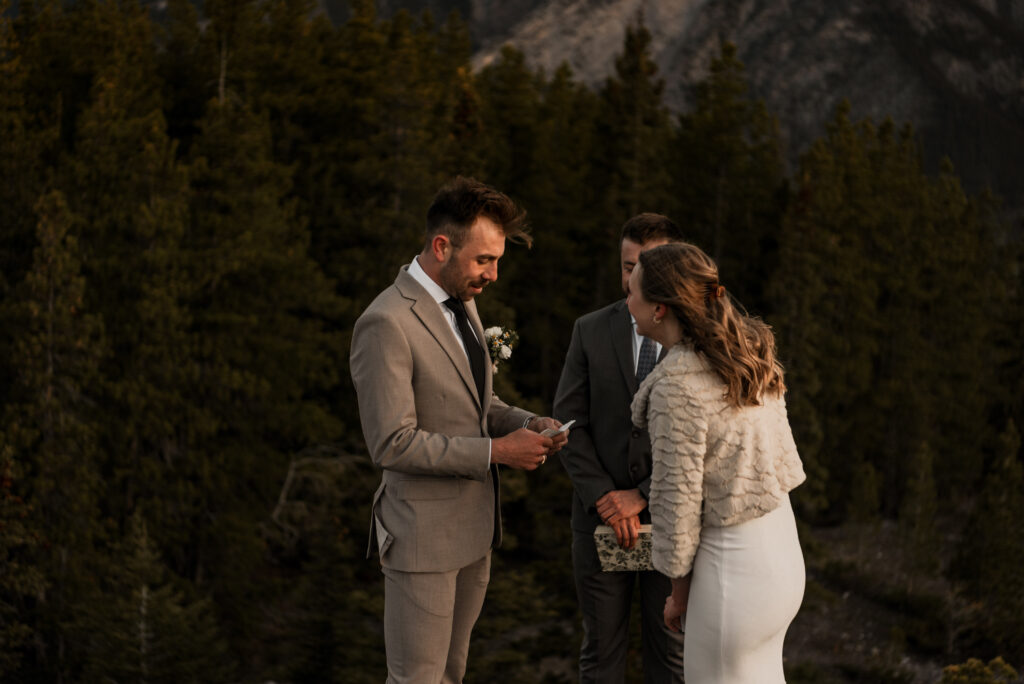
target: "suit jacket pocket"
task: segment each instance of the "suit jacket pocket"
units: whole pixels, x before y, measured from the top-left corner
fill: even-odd
[[[375,549],[377,550],[381,558],[393,542],[393,537],[380,521],[378,511],[381,497],[385,489],[385,485],[383,481],[374,494],[371,510],[371,523],[369,533],[369,542],[367,547],[366,558],[370,559]]]
[[[378,546],[379,557],[383,558],[393,542],[394,537],[384,526],[381,522],[378,516],[374,514],[375,533]]]
[[[461,489],[461,481],[456,478],[429,478],[431,479],[401,480],[393,484],[396,498],[408,501],[437,500],[452,499],[459,496]]]

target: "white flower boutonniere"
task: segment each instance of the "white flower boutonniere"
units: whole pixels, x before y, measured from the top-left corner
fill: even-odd
[[[493,372],[497,374],[499,362],[503,360],[508,360],[511,356],[512,350],[518,342],[519,338],[517,333],[513,330],[509,329],[504,329],[498,326],[493,326],[484,331],[487,347],[492,364]]]

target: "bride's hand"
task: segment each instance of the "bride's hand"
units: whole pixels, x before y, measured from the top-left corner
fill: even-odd
[[[671,579],[672,593],[667,597],[664,612],[664,621],[667,628],[672,631],[679,632],[683,630],[683,620],[686,612],[692,575],[692,571],[686,575]]]
[[[678,604],[670,594],[666,599],[664,610],[664,622],[667,628],[674,632],[678,632],[682,631],[682,620],[686,610],[686,606]]]

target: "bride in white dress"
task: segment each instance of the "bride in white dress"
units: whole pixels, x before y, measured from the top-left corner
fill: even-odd
[[[782,651],[786,630],[798,611],[804,591],[805,570],[788,492],[806,479],[786,416],[782,367],[777,361],[771,328],[735,307],[718,281],[717,266],[697,246],[675,242],[643,253],[629,281],[629,306],[640,334],[653,338],[670,351],[643,382],[632,403],[634,424],[648,427],[652,440],[653,471],[649,505],[653,524],[653,561],[656,569],[672,578],[672,594],[666,599],[665,620],[670,629],[679,630],[685,620],[684,675],[688,684],[772,684],[784,682]]]

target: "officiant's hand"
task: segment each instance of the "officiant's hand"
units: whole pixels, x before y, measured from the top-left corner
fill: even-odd
[[[647,502],[638,488],[628,490],[613,490],[606,493],[595,502],[597,512],[605,523],[612,526],[617,522],[625,518],[638,516],[647,506]]]
[[[635,545],[639,537],[640,527],[640,523],[638,515],[632,517],[624,518],[611,525],[616,534],[617,540],[620,546],[625,549],[632,549]]]
[[[528,428],[536,432],[540,433],[547,429],[557,429],[563,426],[561,422],[550,417],[536,417],[530,420]],[[552,446],[546,455],[551,456],[560,450],[568,442],[568,432],[555,435],[552,439]]]

